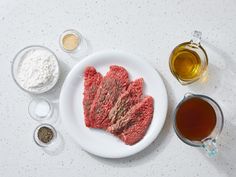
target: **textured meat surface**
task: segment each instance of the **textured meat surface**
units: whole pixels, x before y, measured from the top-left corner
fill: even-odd
[[[115,104],[118,98],[127,88],[129,84],[128,72],[123,67],[112,65],[114,66],[110,66],[110,70],[102,80],[100,85],[98,89],[94,100],[93,101],[90,112],[91,126],[91,127],[98,128],[106,129],[110,124],[110,120],[108,119],[108,115],[110,111]]]
[[[144,136],[151,122],[153,115],[154,105],[154,101],[152,97],[150,96],[146,96],[142,101],[138,103],[129,110],[126,115],[117,121],[116,124],[111,125],[107,130],[112,133],[117,135],[124,142],[129,145],[132,145],[136,143],[141,140]]]
[[[141,98],[143,90],[143,79],[141,78],[130,83],[130,84],[127,90],[121,95],[120,96],[117,101],[113,108],[111,110],[109,114],[109,118],[112,124],[116,123],[116,121],[125,115],[130,109],[133,106],[137,103],[138,103]]]
[[[100,84],[102,79],[102,75],[98,72],[97,73],[96,69],[93,67],[90,66],[86,68],[84,72],[84,91],[83,96],[84,94],[83,103],[84,111],[85,123],[87,127],[90,127],[91,123],[90,118],[90,112],[91,106],[97,92],[97,90]]]

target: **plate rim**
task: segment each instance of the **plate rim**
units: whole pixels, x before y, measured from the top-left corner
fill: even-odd
[[[114,158],[114,159],[118,158],[122,158],[126,157],[131,156],[143,150],[149,146],[158,136],[160,134],[163,127],[165,123],[167,114],[168,106],[168,99],[167,90],[163,80],[160,74],[159,73],[149,62],[138,56],[124,51],[112,49],[113,50],[104,50],[93,53],[92,54],[87,56],[77,63],[70,71],[66,77],[62,86],[59,99],[59,108],[60,116],[62,121],[62,125],[65,126],[66,130],[71,138],[84,150],[89,153],[100,157],[107,158]],[[74,134],[70,129],[70,127],[68,123],[64,120],[63,116],[61,103],[63,99],[64,89],[68,84],[68,80],[72,80],[70,78],[74,75],[73,73],[77,71],[77,68],[91,58],[98,57],[102,55],[115,55],[124,56],[127,58],[131,58],[137,60],[141,62],[152,69],[154,71],[161,82],[163,88],[165,101],[161,103],[166,105],[164,105],[165,110],[161,111],[163,112],[163,117],[164,117],[161,122],[161,126],[160,126],[159,130],[154,133],[153,132],[152,138],[151,138],[142,146],[140,146],[132,151],[128,153],[124,153],[121,155],[105,155],[102,153],[95,152],[91,150],[89,150],[75,138]]]

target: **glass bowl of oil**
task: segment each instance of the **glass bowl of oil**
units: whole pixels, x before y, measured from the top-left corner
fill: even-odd
[[[177,80],[183,85],[191,84],[192,83],[200,79],[206,72],[208,64],[208,58],[207,54],[205,50],[201,45],[200,43],[201,37],[201,32],[197,31],[193,32],[193,37],[191,41],[182,43],[175,47],[172,52],[169,59],[169,66],[172,73]]]

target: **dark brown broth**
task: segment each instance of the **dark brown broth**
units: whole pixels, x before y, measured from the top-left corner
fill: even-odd
[[[216,114],[213,107],[206,101],[202,99],[194,97],[189,99],[182,103],[177,111],[176,116],[176,127],[178,131],[181,135],[182,136],[190,140],[195,141],[200,141],[209,136],[213,130],[216,124]]]

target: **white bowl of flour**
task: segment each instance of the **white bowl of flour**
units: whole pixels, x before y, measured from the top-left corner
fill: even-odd
[[[43,93],[48,91],[54,87],[58,81],[60,72],[59,71],[59,64],[58,60],[56,56],[52,51],[45,47],[41,46],[29,46],[19,51],[15,57],[13,62],[12,65],[12,75],[17,85],[22,89],[27,92],[37,94]]]

